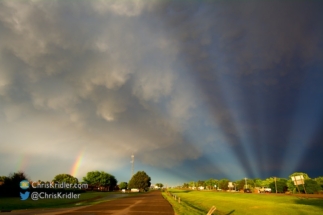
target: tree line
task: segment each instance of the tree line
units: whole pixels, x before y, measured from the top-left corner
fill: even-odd
[[[267,187],[271,188],[272,192],[276,193],[276,187],[277,189],[277,193],[281,193],[290,192],[295,193],[299,191],[303,193],[312,193],[310,194],[321,192],[323,191],[323,177],[311,178],[306,173],[300,172],[296,172],[292,174],[287,178],[270,177],[263,180],[259,178],[250,179],[244,178],[239,180],[233,181],[226,179],[213,179],[193,181],[187,182],[180,186],[178,188],[191,189],[198,189],[199,187],[203,187],[203,189],[214,190],[219,190],[217,189],[225,190],[229,190],[229,182],[232,182],[233,188],[230,189],[242,190],[246,188],[252,189],[258,187]],[[304,178],[304,188],[301,184],[298,188],[294,184],[291,178],[293,176],[297,176],[302,174]]]
[[[53,192],[53,189],[42,189],[46,186],[41,186],[42,184],[58,183],[73,184],[86,184],[86,190],[99,191],[110,191],[122,189],[127,189],[136,188],[142,191],[147,191],[151,184],[151,178],[143,171],[139,171],[133,176],[129,182],[122,182],[118,185],[117,179],[112,175],[103,171],[90,171],[83,177],[83,181],[81,182],[75,177],[69,174],[59,174],[54,177],[52,181],[46,181],[39,180],[30,185],[30,189],[34,189],[33,186],[39,185],[43,191]],[[31,181],[27,175],[23,172],[19,172],[15,173],[12,173],[8,176],[0,176],[0,196],[19,196],[20,191],[20,182],[24,180]],[[59,189],[59,191],[63,191],[66,189]],[[79,192],[79,189],[75,190]]]

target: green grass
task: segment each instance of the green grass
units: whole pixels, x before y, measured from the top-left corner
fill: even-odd
[[[186,214],[203,215],[207,214],[202,210],[201,209],[197,209],[193,207],[192,206],[187,204],[187,202],[180,201],[182,202],[180,203],[179,204],[177,199],[176,201],[172,196],[170,196],[165,192],[162,193],[162,194],[167,201],[172,205],[174,210],[177,215]]]
[[[304,214],[316,215],[323,214],[323,199],[317,199],[313,198],[303,199],[297,197],[284,195],[259,194],[218,192],[206,191],[196,191],[174,190],[169,190],[169,192],[181,198],[181,205],[165,193],[162,194],[172,205],[177,215],[193,215],[206,214],[213,205],[218,209],[212,214],[217,214],[252,215],[256,214],[267,215],[277,214],[282,215],[287,214],[300,215]]]
[[[86,192],[81,194],[79,199],[45,199],[33,200],[29,198],[23,201],[18,197],[9,197],[4,198],[0,197],[0,210],[10,210],[25,209],[48,208],[59,208],[72,207],[89,205],[96,204],[101,202],[110,200],[118,196],[123,197],[127,195],[121,193],[113,192]],[[139,195],[137,194],[130,194],[133,195]]]

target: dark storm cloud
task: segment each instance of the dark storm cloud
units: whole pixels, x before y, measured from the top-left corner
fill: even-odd
[[[219,177],[223,178],[234,179],[235,175],[234,177],[231,171],[230,175],[229,175],[221,169],[219,164],[215,164],[206,157],[205,156],[198,159],[185,162],[185,164],[180,165],[166,171],[174,175],[178,176],[181,178],[186,179],[186,182],[190,181],[205,180],[211,178],[219,178]],[[230,168],[230,166],[226,166],[226,168]]]
[[[256,177],[252,169],[251,162],[259,162],[258,169],[262,177],[272,174],[278,174],[285,152],[288,148],[288,136],[291,131],[294,117],[293,113],[297,108],[300,92],[307,76],[316,76],[319,72],[311,68],[317,66],[322,69],[323,56],[322,51],[322,14],[320,10],[322,4],[317,1],[280,2],[276,1],[257,1],[203,2],[191,1],[188,5],[181,2],[170,2],[162,4],[157,14],[165,23],[179,43],[183,59],[187,65],[187,72],[194,76],[197,84],[207,98],[210,113],[214,118],[214,122],[219,125],[224,133],[228,144],[233,145],[232,150],[244,167],[247,174]],[[322,89],[317,81],[314,85],[318,89],[309,96],[311,100],[322,99]],[[247,160],[251,156],[257,158]],[[323,77],[319,77],[321,84]]]

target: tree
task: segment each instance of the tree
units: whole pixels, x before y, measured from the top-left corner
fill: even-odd
[[[5,176],[0,176],[0,182],[4,182],[7,177]]]
[[[10,177],[2,177],[3,183],[4,184],[0,186],[0,195],[5,196],[12,196],[12,197],[16,196],[16,197],[20,196],[20,182],[24,180],[30,181],[24,172],[16,172],[18,173],[13,173],[8,176]]]
[[[128,185],[128,183],[126,182],[121,182],[119,185],[119,189],[127,189]]]
[[[323,177],[321,176],[314,179],[317,183],[318,183],[321,188],[322,191],[323,189]]]
[[[255,186],[254,180],[252,179],[247,179],[247,184],[249,189],[256,187]]]
[[[55,176],[53,180],[54,182],[58,183],[62,183],[64,182],[70,184],[78,184],[78,180],[77,178],[72,176],[73,175],[65,174],[59,174]]]
[[[189,184],[188,183],[184,183],[182,186],[182,188],[187,188],[185,189],[189,188]]]
[[[197,186],[200,187],[200,186],[205,187],[205,181],[199,180],[198,179]]]
[[[45,182],[41,180],[38,180],[38,183],[41,184],[45,184]]]
[[[222,179],[218,181],[219,185],[219,189],[226,190],[228,190],[228,186],[229,180],[227,179]]]
[[[197,183],[193,181],[192,181],[190,182],[189,183],[189,187],[193,189],[195,189],[195,188],[197,185]]]
[[[244,180],[246,179],[242,179],[240,180],[235,181],[236,189],[238,190],[242,190],[246,188],[246,185],[247,185],[247,188],[251,189],[252,188],[256,186],[258,184],[262,182],[259,182],[259,179],[250,179]],[[245,183],[247,182],[247,184]]]
[[[239,190],[243,190],[245,187],[245,180],[243,179],[239,180],[238,179],[235,183],[236,185],[236,189]]]
[[[108,190],[112,189],[117,185],[117,181],[114,176],[102,171],[93,171],[87,173],[86,177],[83,177],[83,181],[88,184],[93,186],[102,187],[108,188]]]
[[[163,184],[161,183],[156,183],[156,185],[158,188],[162,188],[163,186]]]
[[[275,185],[275,181],[271,182],[269,185],[269,186],[274,194],[275,192],[276,194],[276,185],[277,187],[277,192],[280,193],[285,193],[283,192],[287,191],[287,181],[289,180],[282,178],[276,178],[276,183]]]
[[[270,187],[270,184],[274,183],[275,181],[274,177],[269,177],[271,178],[268,178],[264,180],[263,180],[262,184],[263,186],[261,187]]]
[[[305,188],[307,193],[312,194],[317,193],[320,189],[321,191],[321,188],[319,184],[317,183],[318,182],[312,179],[308,179],[306,180],[305,181]]]
[[[259,179],[260,178],[257,178],[253,179],[255,187],[264,187],[263,184],[263,180]]]
[[[129,183],[129,188],[137,188],[141,191],[147,191],[151,184],[151,178],[146,174],[147,173],[143,171],[139,171],[134,175],[133,175]]]
[[[217,181],[216,179],[209,179],[205,181],[205,186],[206,184],[207,189],[214,189],[214,185],[216,185]]]

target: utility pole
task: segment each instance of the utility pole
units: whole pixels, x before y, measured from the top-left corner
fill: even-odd
[[[303,186],[305,193],[306,194],[307,194],[304,184],[305,184],[303,174],[301,177]]]
[[[275,183],[275,187],[276,193],[277,195],[277,186],[276,179],[278,178],[274,177]]]
[[[132,153],[131,157],[132,161],[131,159],[132,166],[131,173],[131,179],[133,177],[134,173],[134,156]]]
[[[247,178],[243,178],[245,179],[245,189],[247,189]]]

